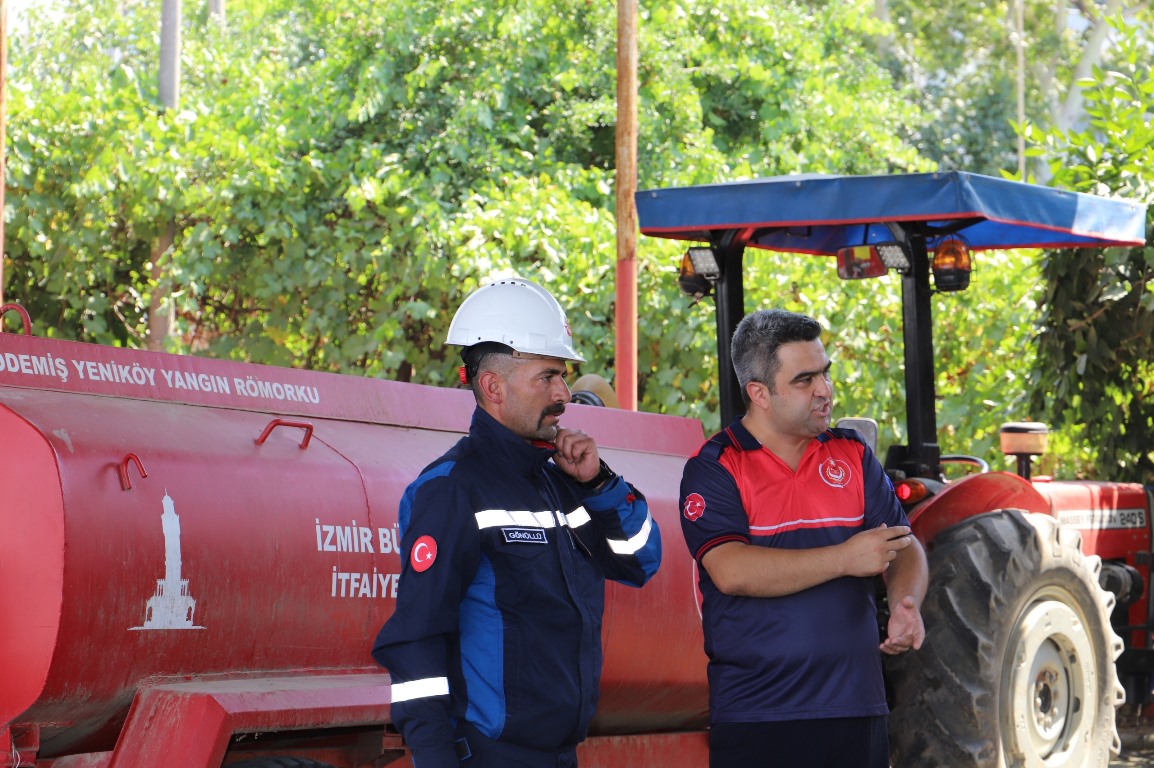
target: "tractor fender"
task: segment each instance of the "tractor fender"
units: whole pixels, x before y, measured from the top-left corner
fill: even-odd
[[[1024,511],[1049,515],[1053,514],[1049,500],[1037,491],[1030,482],[1011,472],[992,472],[971,475],[946,485],[943,490],[914,508],[908,515],[914,535],[928,550],[939,533],[971,517],[1000,509],[1020,509]]]

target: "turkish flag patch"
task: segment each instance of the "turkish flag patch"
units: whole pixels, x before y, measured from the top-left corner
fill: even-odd
[[[417,539],[412,548],[410,555],[410,564],[414,571],[419,572],[423,572],[429,569],[433,564],[437,555],[437,544],[433,537],[428,535],[424,535]]]
[[[692,493],[686,496],[683,507],[683,514],[685,518],[691,521],[695,521],[703,515],[706,505],[704,498],[699,493]]]

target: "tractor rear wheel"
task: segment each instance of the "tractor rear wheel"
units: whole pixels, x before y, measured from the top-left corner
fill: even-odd
[[[885,659],[893,691],[893,710],[890,722],[891,757],[894,768],[937,766],[956,768],[1048,768],[1055,766],[1105,768],[1120,746],[1114,714],[1125,698],[1113,664],[1123,647],[1109,622],[1114,597],[1099,586],[1100,558],[1082,554],[1080,534],[1059,527],[1053,517],[1014,510],[1002,510],[973,517],[938,535],[930,555],[930,588],[922,609],[927,634],[921,650]]]

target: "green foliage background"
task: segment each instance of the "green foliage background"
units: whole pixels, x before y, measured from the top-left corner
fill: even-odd
[[[1148,219],[1145,247],[1065,250],[1046,254],[1042,262],[1044,286],[1037,344],[1038,362],[1032,388],[1032,408],[1045,413],[1071,437],[1072,454],[1081,458],[1089,474],[1154,483],[1154,272],[1154,236]],[[1110,70],[1099,67],[1084,83],[1090,121],[1085,127],[1066,132],[1031,130],[1035,155],[1049,161],[1056,185],[1098,194],[1116,191],[1133,200],[1154,201],[1154,130],[1149,117],[1154,94],[1148,43],[1132,25],[1117,23],[1117,55]]]
[[[579,371],[613,376],[614,347],[616,10],[613,4],[580,0],[348,2],[229,0],[227,29],[186,10],[181,105],[165,113],[155,103],[159,3],[95,0],[35,16],[10,47],[6,293],[28,307],[41,334],[119,345],[143,346],[152,292],[170,295],[178,319],[173,351],[442,385],[455,381],[456,354],[442,344],[454,308],[482,280],[515,273],[546,283],[566,307],[586,363]],[[802,172],[869,174],[933,169],[942,155],[925,151],[939,123],[918,81],[878,44],[896,31],[925,44],[909,24],[883,25],[872,16],[873,2],[760,4],[747,0],[658,0],[640,7],[639,184],[641,189]],[[1078,406],[1036,399],[1030,374],[1042,272],[1035,253],[980,254],[970,291],[936,299],[940,442],[946,452],[983,455],[997,468],[1010,466],[997,452],[997,427],[1006,420],[1055,421]],[[837,367],[840,413],[877,417],[886,443],[904,438],[898,283],[839,283],[830,260],[763,255],[747,257],[747,308],[774,305],[810,312],[832,330],[827,343]],[[680,247],[642,237],[638,247],[640,408],[699,418],[707,431],[717,427],[716,358],[712,302],[691,303],[675,287]],[[1094,473],[1086,434],[1059,443],[1055,468]],[[159,285],[150,280],[150,251],[170,220],[178,233]]]

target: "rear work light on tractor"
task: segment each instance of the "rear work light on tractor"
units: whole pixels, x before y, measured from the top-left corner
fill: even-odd
[[[714,286],[720,277],[720,267],[712,247],[690,247],[686,252],[682,260],[679,272],[679,285],[683,293],[695,299],[700,299],[710,294]]]
[[[890,269],[905,274],[910,270],[910,261],[903,246],[897,241],[843,247],[836,252],[839,277],[843,279],[861,279],[884,276]]]
[[[864,279],[883,276],[888,270],[875,245],[860,245],[840,248],[837,253],[837,269],[839,278],[849,280]]]
[[[884,276],[890,269],[908,275],[911,268],[911,261],[905,247],[900,243],[895,241],[841,247],[837,252],[837,270],[840,278],[848,280],[864,279]],[[931,265],[935,289],[940,292],[957,292],[967,288],[972,270],[972,261],[969,246],[963,238],[957,235],[947,235],[940,239],[934,247]]]

